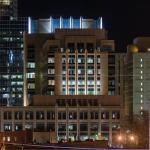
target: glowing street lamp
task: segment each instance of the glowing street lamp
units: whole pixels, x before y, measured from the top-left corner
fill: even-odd
[[[121,135],[119,135],[118,138],[119,141],[123,141],[121,140],[123,139]]]
[[[131,141],[134,141],[135,139],[133,135],[131,135],[130,138]]]

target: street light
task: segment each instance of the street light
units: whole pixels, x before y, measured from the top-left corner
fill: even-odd
[[[133,135],[131,135],[130,138],[131,141],[134,141],[135,139]]]
[[[121,135],[119,135],[118,138],[119,141],[123,141],[121,140],[123,139]]]

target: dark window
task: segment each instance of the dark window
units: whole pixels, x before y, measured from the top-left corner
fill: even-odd
[[[101,128],[102,131],[109,131],[109,124],[107,123],[102,123]]]
[[[66,119],[66,112],[58,112],[58,119],[63,120],[61,119]]]
[[[28,120],[32,120],[33,118],[33,112],[29,111],[25,112],[25,119]]]
[[[43,120],[44,118],[44,112],[42,111],[37,111],[36,114],[36,119]]]
[[[98,123],[91,123],[90,128],[91,131],[95,131],[98,132]]]
[[[88,124],[80,124],[80,131],[88,131]]]
[[[37,123],[36,126],[36,131],[44,131],[45,129],[44,123]]]
[[[109,112],[102,112],[101,115],[101,119],[109,119]]]
[[[55,118],[55,112],[53,111],[48,111],[47,114],[47,119],[54,120]]]
[[[20,120],[23,119],[23,112],[19,111],[17,112],[15,112],[15,118],[16,120]]]
[[[22,124],[15,124],[15,131],[22,131],[23,127]]]
[[[12,112],[10,111],[6,112],[4,112],[4,118],[5,120],[9,120],[12,119]]]
[[[66,131],[66,124],[65,124],[61,123],[63,124],[58,124],[58,131]]]
[[[98,119],[98,112],[91,112],[91,119]]]
[[[77,119],[77,113],[75,112],[69,112],[69,117],[70,121],[72,119]]]
[[[88,112],[80,112],[80,119],[86,120],[87,118],[88,120]]]
[[[94,44],[92,43],[87,43],[86,47],[88,51],[89,52],[93,52],[94,48]]]
[[[116,111],[112,112],[112,119],[120,119],[120,112],[119,111]]]
[[[55,124],[53,123],[47,123],[47,131],[55,131]]]

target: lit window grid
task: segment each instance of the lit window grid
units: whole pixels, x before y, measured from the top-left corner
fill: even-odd
[[[70,84],[69,78],[71,75],[70,76],[68,72],[65,73],[67,74],[62,74],[62,78],[65,77],[66,79],[66,81],[63,81],[62,89],[64,86],[65,88],[65,83],[66,85],[66,95],[68,95],[67,91],[69,91],[69,89],[73,86],[75,86],[75,94],[78,94],[79,92],[78,87],[79,89],[79,83],[78,79],[80,76],[81,72],[82,71],[76,68],[79,68],[84,65],[84,70],[82,69],[84,72],[84,74],[83,73],[82,77],[84,76],[84,80],[85,90],[84,94],[88,94],[89,93],[88,88],[91,88],[87,85],[92,85],[93,84],[94,88],[94,93],[91,95],[98,95],[96,94],[101,92],[99,91],[100,85],[98,84],[99,85],[95,84],[98,82],[99,84],[99,81],[98,81],[96,76],[98,76],[96,71],[94,70],[96,69],[92,69],[92,73],[90,68],[89,70],[88,68],[89,64],[93,63],[92,64],[92,68],[93,67],[97,68],[95,66],[100,63],[100,57],[97,58],[95,62],[95,58],[94,61],[89,57],[89,59],[82,64],[80,66],[81,60],[77,57],[81,56],[81,55],[69,54],[69,56],[68,56],[64,54],[62,55],[66,57],[64,59],[64,57],[62,58],[63,64],[64,67],[65,65],[66,70],[69,70],[66,68],[68,68],[70,64],[68,63],[70,62],[69,59],[73,57],[70,57],[75,55],[74,60],[75,58],[74,64],[75,70],[74,68],[75,72],[75,77],[76,77],[74,81],[71,81],[75,84]],[[94,78],[93,83],[91,84],[91,83],[89,84],[89,81],[87,79],[89,75],[93,76]],[[91,54],[86,56],[84,54],[82,58],[82,59],[86,60],[87,56],[90,56]],[[65,70],[62,70],[63,73]],[[72,63],[71,65],[73,65]],[[63,67],[61,68],[63,69]],[[100,77],[100,74],[99,75]]]

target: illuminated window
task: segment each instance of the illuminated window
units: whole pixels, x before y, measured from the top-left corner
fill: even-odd
[[[27,78],[30,79],[35,78],[35,73],[27,73]]]
[[[141,98],[143,98],[143,95],[141,93]]]
[[[24,77],[21,75],[17,75],[17,77],[18,79],[22,79]]]
[[[62,75],[63,73],[65,76],[66,72],[67,71],[62,71]]]
[[[81,70],[78,70],[78,74],[81,74]]]
[[[28,83],[28,89],[35,89],[35,83]]]
[[[141,100],[141,103],[143,103],[143,100]]]
[[[101,74],[101,70],[99,69],[97,69],[97,74],[100,75]]]
[[[79,80],[78,83],[78,85],[84,85],[85,82],[83,80]]]
[[[100,63],[101,62],[99,57],[98,59],[97,57],[97,63]]]
[[[20,98],[23,96],[20,94],[17,96]]]
[[[143,76],[141,76],[141,79],[143,79]]]
[[[12,1],[8,0],[2,0],[1,3],[1,4],[6,5],[10,5],[10,2]]]
[[[94,81],[90,80],[91,81],[87,81],[87,84],[90,85],[94,85]]]
[[[96,85],[100,85],[100,81],[95,82],[98,84]]]
[[[48,80],[48,85],[55,85],[55,80]]]
[[[62,84],[65,85],[66,85],[66,81],[62,81]]]
[[[9,94],[3,94],[3,96],[2,94],[3,98],[9,98]]]
[[[140,61],[142,62],[143,60],[141,57]]]
[[[141,81],[141,86],[143,86],[143,83]]]
[[[143,67],[142,63],[141,66],[142,67]]]
[[[92,58],[88,58],[87,61],[87,63],[94,63],[94,59]]]
[[[141,110],[143,110],[143,107],[141,105]]]
[[[143,88],[141,88],[141,91],[143,91]]]
[[[7,75],[2,75],[2,78],[8,79],[10,77]]]
[[[30,61],[27,65],[28,68],[35,68],[35,63],[31,62]]]
[[[75,81],[68,81],[68,85],[75,85]]]
[[[62,63],[66,63],[66,58],[62,58]]]
[[[78,63],[81,63],[82,62],[80,58],[78,59]]]
[[[142,69],[141,71],[141,75],[143,73]]]
[[[54,74],[55,73],[55,69],[48,69],[48,74]]]
[[[54,58],[48,58],[48,63],[54,63]]]
[[[4,124],[4,131],[12,131],[12,124]]]
[[[90,68],[87,72],[89,73],[87,74],[93,74],[95,72],[91,69]]]
[[[11,98],[15,98],[15,94],[10,95],[13,97]]]

